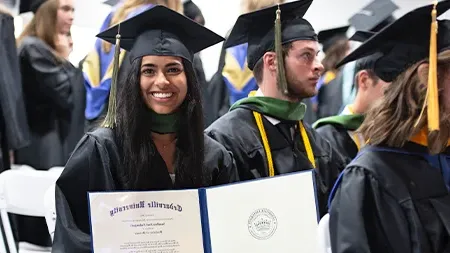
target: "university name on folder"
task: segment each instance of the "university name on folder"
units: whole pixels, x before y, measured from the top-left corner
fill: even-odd
[[[287,252],[318,252],[317,239],[318,213],[315,186],[315,172],[310,170],[269,178],[195,190],[150,191],[132,192],[88,192],[92,240],[92,251],[96,253],[119,253],[123,252],[168,253],[243,253],[256,252],[260,253]]]

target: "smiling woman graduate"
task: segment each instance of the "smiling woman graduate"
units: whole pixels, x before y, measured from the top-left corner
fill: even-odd
[[[178,13],[162,6],[156,6],[98,35],[101,38],[112,43],[120,44],[120,48],[130,52],[132,62],[130,72],[118,92],[117,100],[111,98],[106,119],[103,127],[85,135],[78,145],[57,183],[56,190],[56,201],[57,217],[53,252],[90,252],[90,230],[89,225],[87,191],[187,189],[215,185],[237,181],[233,157],[221,145],[203,134],[202,110],[199,90],[192,66],[193,54],[223,40],[220,36]],[[115,98],[115,83],[114,79],[110,97]]]

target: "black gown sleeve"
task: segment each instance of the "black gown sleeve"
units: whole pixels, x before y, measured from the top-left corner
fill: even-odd
[[[239,181],[239,178],[235,161],[231,152],[218,142],[205,134],[205,165],[207,169],[211,171],[211,185],[213,186],[222,185],[230,183]]]
[[[216,129],[207,129],[206,131],[207,135],[225,147],[225,149],[231,153],[236,167],[239,174],[240,180],[244,180],[256,177],[252,174],[245,174],[250,172],[251,170],[250,168],[254,162],[251,160],[247,154],[247,152],[240,142],[236,141],[233,137],[215,130]]]
[[[88,191],[111,191],[115,190],[115,183],[111,171],[111,167],[114,163],[111,157],[114,153],[107,149],[105,143],[100,143],[96,137],[87,134],[82,139],[75,149],[73,154],[67,163],[63,172],[56,183],[56,213],[57,217],[52,252],[55,253],[86,253],[91,252],[91,242],[88,203],[87,195]]]
[[[42,94],[46,96],[58,107],[63,110],[71,109],[73,105],[73,101],[71,91],[70,76],[65,68],[65,64],[58,62],[49,50],[36,40],[35,43],[30,42],[26,44],[20,55],[21,57],[25,57],[33,70],[36,83],[39,87]]]
[[[218,185],[227,184],[240,181],[239,180],[239,178],[235,161],[231,152],[224,150],[223,153],[223,158],[221,168],[215,176],[215,180],[214,185]]]
[[[409,234],[406,217],[398,201],[383,186],[377,178],[368,171],[359,167],[348,167],[344,171],[331,204],[330,213],[330,224],[329,222],[331,244],[333,253],[378,253],[411,252],[410,250],[406,250],[404,246],[410,244]]]
[[[325,125],[316,129],[316,132],[322,137],[327,140],[336,151],[341,155],[344,160],[345,158],[345,165],[351,162],[358,152],[358,148],[349,135],[347,131],[341,128],[337,128],[332,125]]]
[[[18,61],[16,43],[14,36],[14,18],[8,14],[4,14],[0,12],[0,36],[1,40],[0,47],[0,105],[0,121],[4,121],[4,132],[8,146],[9,147],[0,147],[9,151],[9,149],[16,150],[25,147],[30,144],[30,131],[27,119],[21,83],[21,79],[20,66]]]

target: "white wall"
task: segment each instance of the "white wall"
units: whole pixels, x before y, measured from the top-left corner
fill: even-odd
[[[76,11],[75,18],[75,24],[72,30],[72,34],[74,41],[74,51],[70,57],[71,61],[76,65],[86,55],[93,46],[95,39],[95,35],[99,32],[99,28],[103,20],[109,12],[109,7],[101,3],[103,0],[75,0]],[[372,0],[315,0],[305,16],[311,23],[317,31],[346,24],[348,19],[356,12]],[[240,0],[193,0],[201,8],[206,21],[206,26],[224,37],[228,31],[233,25],[239,15]],[[208,80],[214,74],[217,68],[220,51],[222,43],[205,50],[201,53],[204,65],[205,73]],[[413,9],[432,2],[431,0],[392,0],[401,8],[393,15],[398,17]],[[450,13],[446,13],[445,18],[450,18]],[[20,27],[16,33],[20,32]]]

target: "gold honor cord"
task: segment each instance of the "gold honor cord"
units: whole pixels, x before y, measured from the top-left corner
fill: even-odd
[[[273,159],[268,139],[266,132],[264,128],[261,114],[257,112],[253,112],[254,117],[260,133],[262,140],[264,149],[267,157],[268,163],[269,173],[269,177],[271,177],[275,176],[275,172],[274,168]],[[302,122],[300,121],[299,120],[298,124],[300,131],[304,144],[308,159],[314,168],[316,168],[316,166],[312,149],[308,136]]]

